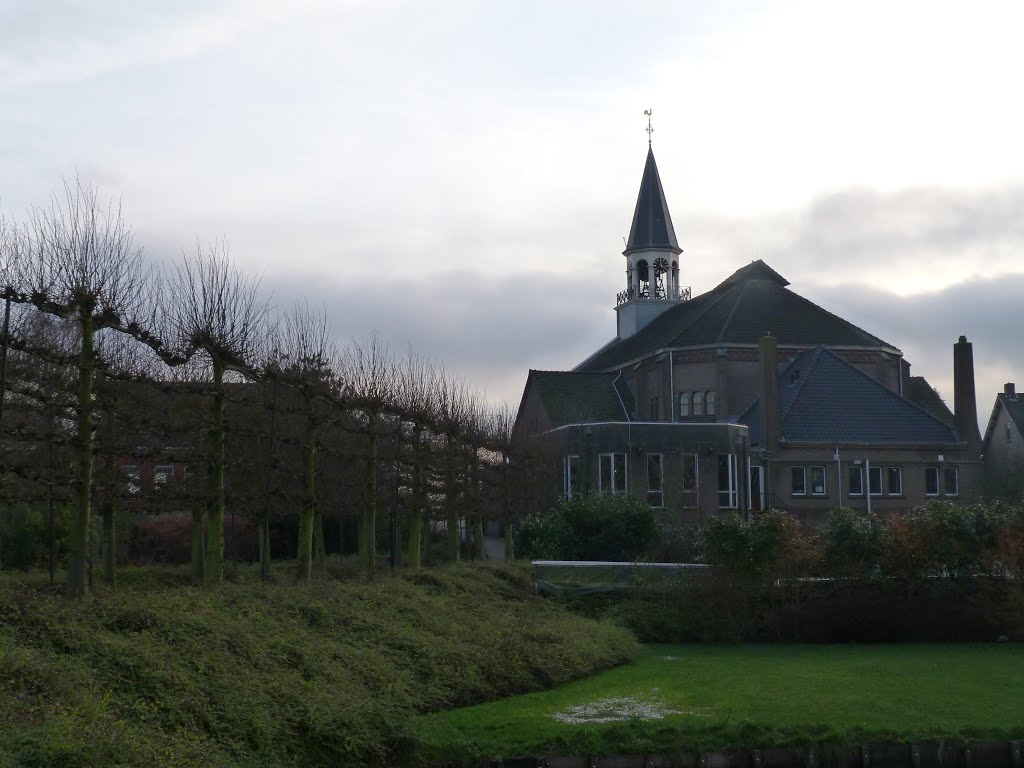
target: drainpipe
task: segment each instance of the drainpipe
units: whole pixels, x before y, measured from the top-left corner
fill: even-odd
[[[834,458],[836,462],[837,470],[837,483],[836,483],[838,498],[838,506],[842,508],[842,493],[841,470],[841,464],[839,451],[836,447],[834,454]]]
[[[670,418],[673,423],[675,420],[675,402],[674,377],[674,372],[673,353],[670,349],[669,356],[669,379],[670,389],[669,393],[670,403]]]
[[[870,465],[870,460],[865,459],[865,478],[864,478],[867,503],[867,511],[869,515],[872,511],[871,502]]]

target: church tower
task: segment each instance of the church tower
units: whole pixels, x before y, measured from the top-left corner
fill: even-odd
[[[618,338],[623,339],[633,335],[667,309],[690,297],[690,289],[679,286],[679,256],[682,252],[678,245],[653,152],[649,141],[649,149],[628,240],[623,254],[627,260],[626,273],[626,289],[618,293],[616,310]]]

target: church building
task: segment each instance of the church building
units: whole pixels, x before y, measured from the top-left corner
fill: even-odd
[[[591,490],[635,494],[678,523],[699,523],[709,515],[732,511],[748,514],[772,507],[813,519],[837,505],[892,514],[936,497],[964,502],[978,499],[983,485],[971,344],[963,336],[954,346],[954,413],[922,377],[913,377],[900,349],[807,300],[789,288],[790,282],[760,259],[735,270],[712,289],[695,296],[683,284],[685,265],[653,153],[649,147],[626,248],[625,285],[615,298],[617,336],[569,371],[529,371],[513,438],[540,451],[553,470],[552,495]]]

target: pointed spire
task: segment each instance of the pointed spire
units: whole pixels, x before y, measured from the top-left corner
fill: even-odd
[[[669,250],[677,254],[682,252],[678,245],[653,152],[650,145],[629,236],[624,254],[627,255],[635,251],[652,249]]]

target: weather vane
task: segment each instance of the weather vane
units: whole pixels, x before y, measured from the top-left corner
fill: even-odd
[[[648,125],[646,129],[644,129],[648,132],[649,142],[649,148],[651,145],[651,135],[654,130],[651,124],[651,118],[653,111],[652,109],[646,109],[643,114],[648,117]]]

